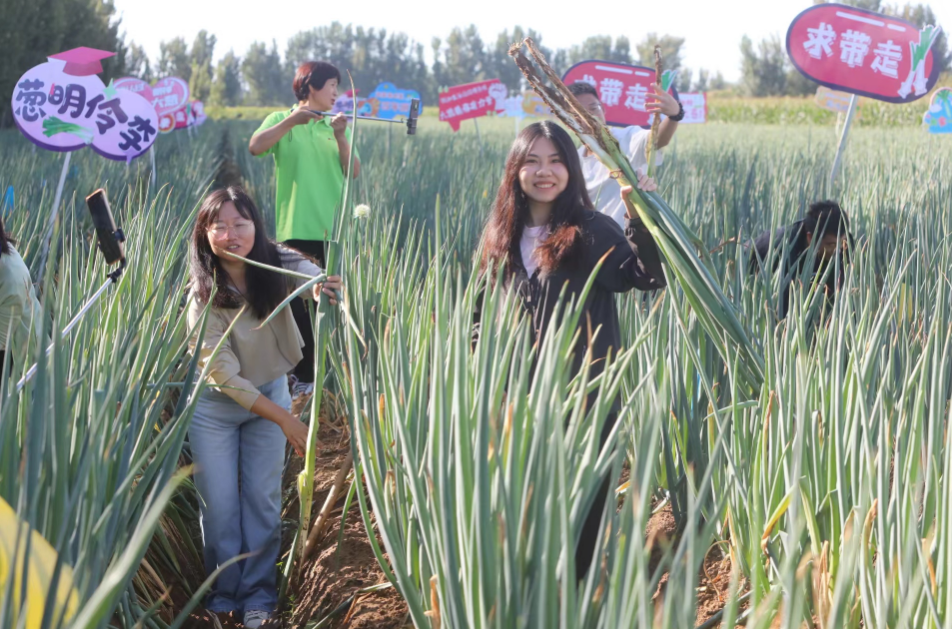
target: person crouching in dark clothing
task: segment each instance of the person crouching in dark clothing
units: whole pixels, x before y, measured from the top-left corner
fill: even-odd
[[[842,284],[845,265],[848,261],[846,242],[852,243],[853,238],[849,231],[848,217],[836,201],[824,200],[811,204],[804,218],[790,225],[779,228],[773,232],[766,231],[755,239],[751,253],[749,271],[751,275],[761,272],[765,262],[769,263],[768,267],[773,273],[782,262],[782,287],[778,315],[780,319],[784,319],[789,309],[791,295],[795,281],[812,282],[814,278],[826,275],[825,292],[828,304],[832,305],[835,293]],[[830,264],[839,265],[828,274],[827,269]],[[807,266],[812,260],[812,269],[807,270]]]

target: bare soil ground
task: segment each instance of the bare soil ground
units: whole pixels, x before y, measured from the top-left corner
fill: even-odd
[[[724,608],[727,600],[732,568],[730,558],[721,551],[723,545],[715,545],[709,549],[698,575],[696,620],[695,626],[701,625]],[[649,569],[654,572],[664,556],[664,547],[676,544],[679,534],[670,506],[666,506],[649,519],[646,529],[646,543],[652,543],[651,558],[649,562]],[[665,591],[668,576],[666,572],[662,577],[654,597],[655,603],[660,603]]]
[[[339,498],[314,556],[306,563],[298,591],[294,593],[292,614],[286,623],[287,627],[302,628],[308,623],[320,620],[337,611],[329,627],[396,629],[410,624],[406,604],[394,588],[354,596],[358,591],[387,581],[377,562],[362,519],[356,495],[346,515],[342,512],[347,494],[345,490]],[[350,437],[345,425],[322,420],[319,432],[313,515],[317,515],[327,498],[335,477],[350,451]],[[286,509],[296,527],[298,505],[296,497],[287,503]],[[297,469],[290,470],[284,486],[292,488],[302,459],[297,458]],[[295,531],[291,530],[284,532],[288,547]],[[378,536],[377,543],[384,547]]]

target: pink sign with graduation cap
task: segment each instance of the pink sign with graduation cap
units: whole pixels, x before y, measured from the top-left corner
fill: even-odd
[[[55,151],[73,151],[88,146],[101,155],[110,159],[128,161],[146,152],[155,140],[158,118],[150,102],[136,93],[116,89],[112,83],[107,87],[97,75],[102,71],[101,61],[116,53],[81,47],[49,57],[47,62],[30,69],[17,81],[12,98],[15,123],[25,136],[40,147]]]

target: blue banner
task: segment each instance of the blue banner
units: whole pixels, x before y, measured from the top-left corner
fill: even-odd
[[[940,88],[933,96],[930,107],[924,116],[924,122],[930,133],[937,134],[952,134],[952,89],[948,88]]]
[[[421,99],[419,92],[413,90],[397,88],[393,83],[385,82],[377,86],[369,96],[368,100],[377,111],[376,116],[380,118],[389,120],[401,117],[409,117],[411,103],[412,99]]]

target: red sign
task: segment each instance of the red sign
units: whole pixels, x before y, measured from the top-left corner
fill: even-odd
[[[440,120],[449,123],[454,132],[458,131],[461,121],[485,116],[491,112],[504,109],[508,90],[497,78],[484,81],[454,86],[439,95],[439,112]]]
[[[176,129],[176,123],[175,114],[166,114],[159,117],[158,128],[160,133],[167,134],[165,133],[170,133]]]
[[[649,85],[655,82],[655,69],[598,60],[589,60],[574,65],[561,78],[566,87],[577,82],[587,82],[596,88],[603,108],[607,124],[614,126],[649,126],[653,116],[646,111],[647,100],[653,91]]]
[[[189,100],[189,88],[188,83],[181,79],[176,77],[168,77],[161,79],[152,86],[152,102],[160,118],[167,114],[171,114],[185,107]]]
[[[183,129],[191,126],[191,109],[188,104],[186,107],[171,114],[173,116],[175,123],[174,130]]]
[[[786,44],[788,54],[794,66],[805,76],[829,88],[893,103],[911,102],[927,94],[938,80],[939,68],[934,59],[931,46],[941,29],[928,26],[921,31],[911,23],[897,18],[839,4],[823,4],[806,9],[795,18],[788,30]]]
[[[133,77],[124,77],[114,81],[115,88],[120,89],[124,89],[139,94],[151,103],[153,99],[152,89],[150,85],[143,80]]]

